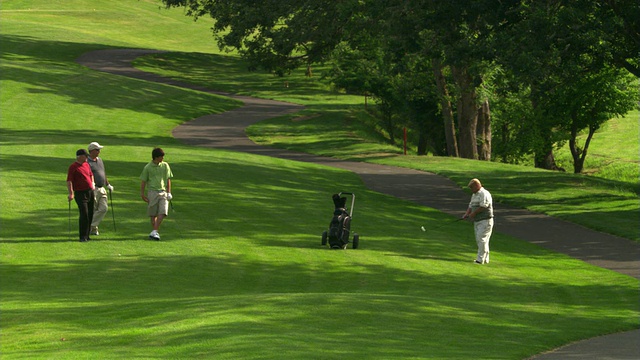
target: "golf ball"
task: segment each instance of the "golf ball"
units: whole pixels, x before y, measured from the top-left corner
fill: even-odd
[[[426,231],[425,227],[423,225],[421,228],[422,231]]]

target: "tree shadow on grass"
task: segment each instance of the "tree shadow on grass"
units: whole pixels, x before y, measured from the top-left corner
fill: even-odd
[[[215,102],[210,101],[214,95],[171,86],[133,79],[90,70],[73,62],[75,58],[88,51],[105,48],[105,46],[52,41],[44,41],[34,38],[9,35],[0,35],[0,43],[4,44],[0,59],[9,62],[13,62],[16,66],[9,67],[0,73],[0,79],[23,84],[29,92],[36,95],[45,93],[68,98],[69,103],[89,105],[104,109],[124,109],[139,112],[157,114],[169,119],[189,120],[184,114],[193,114],[195,101],[206,105],[212,113],[225,111],[240,106],[237,101],[223,97],[216,97]],[[48,52],[42,49],[55,49],[57,50]],[[190,101],[183,101],[188,96]],[[20,66],[22,62],[29,65]]]
[[[274,96],[300,96],[313,97],[321,95],[331,95],[326,86],[312,78],[307,78],[303,76],[295,76],[277,77],[270,73],[255,71],[248,71],[247,63],[240,58],[216,54],[188,53],[181,53],[173,52],[149,55],[139,58],[135,62],[136,67],[148,67],[176,72],[173,76],[181,81],[208,87],[212,90],[223,91],[234,94],[245,95],[264,93]],[[214,83],[210,83],[206,80],[212,78],[212,74],[216,74],[213,78]],[[188,72],[183,72],[179,70],[188,67]]]
[[[302,358],[321,353],[329,358],[360,357],[423,357],[426,351],[436,358],[472,358],[487,342],[494,344],[483,352],[483,356],[499,358],[521,358],[572,340],[630,327],[633,321],[620,321],[634,312],[635,289],[630,286],[595,281],[590,284],[567,285],[550,278],[544,281],[519,278],[517,282],[454,270],[432,273],[376,264],[342,262],[321,272],[314,269],[324,260],[318,259],[302,264],[267,258],[258,260],[227,253],[212,253],[208,255],[144,255],[83,260],[51,260],[38,264],[3,264],[0,268],[3,278],[3,327],[6,332],[4,353],[26,356],[44,350],[51,355],[63,350],[67,356],[81,350],[103,355],[116,350],[123,357],[149,356],[149,347],[162,348],[169,357],[189,357],[196,353],[212,355],[229,354],[233,357]],[[17,346],[16,329],[42,329],[46,335]],[[326,344],[332,338],[332,347]]]

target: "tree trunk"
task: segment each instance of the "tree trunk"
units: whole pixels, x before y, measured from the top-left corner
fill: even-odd
[[[384,127],[387,132],[388,132],[390,144],[395,145],[395,140],[396,142],[395,135],[395,124],[394,124],[392,116],[389,114],[384,114]]]
[[[555,162],[553,151],[552,130],[546,127],[541,127],[539,130],[539,138],[542,142],[542,144],[534,150],[534,167],[550,170],[557,170],[566,171],[563,169],[558,167]],[[538,102],[534,96],[531,100],[534,113],[538,107]],[[535,93],[534,88],[531,93]],[[537,122],[541,123],[538,119]]]
[[[389,143],[394,145],[396,140],[395,137],[395,126],[394,119],[392,115],[389,104],[385,101],[381,101],[379,108],[381,116],[378,117],[380,126],[385,130],[386,130],[389,136]]]
[[[478,156],[479,160],[491,161],[491,142],[492,138],[491,127],[491,117],[489,103],[488,99],[485,99],[482,104],[482,106],[478,110],[477,133],[478,149]]]
[[[439,95],[439,97],[444,124],[445,136],[448,156],[457,157],[459,156],[458,146],[456,139],[455,126],[452,108],[449,98],[449,94],[446,85],[446,81],[443,73],[442,72],[442,65],[439,60],[435,59],[432,62],[433,72]]]
[[[553,144],[551,140],[551,133],[546,136],[542,136],[544,143],[540,149],[536,150],[534,157],[534,167],[539,168],[550,170],[554,170],[565,171],[564,169],[557,166],[553,152]]]
[[[452,67],[452,73],[455,81],[460,90],[460,95],[457,108],[457,113],[459,132],[459,148],[461,157],[471,159],[478,159],[478,154],[476,140],[476,130],[478,114],[478,107],[476,101],[476,93],[472,78],[469,74],[466,68]]]
[[[427,154],[427,148],[428,148],[427,144],[428,144],[426,132],[425,134],[424,131],[420,131],[419,138],[418,137],[417,155],[422,156]]]
[[[498,151],[498,155],[502,158],[501,162],[506,163],[508,163],[508,153],[505,149],[506,145],[509,140],[510,132],[509,126],[507,122],[503,122],[502,126],[501,135],[501,139],[502,149]]]
[[[577,139],[578,131],[577,127],[574,122],[571,131],[571,137],[569,141],[569,145],[573,160],[574,173],[578,174],[583,171],[585,159],[587,155],[587,151],[591,140],[597,128],[596,126],[589,126],[589,132],[587,138],[585,142],[584,149],[580,149],[577,144]]]
[[[557,170],[558,168],[555,162],[555,160],[554,155],[552,150],[548,150],[548,151],[536,154],[535,167],[550,170]]]

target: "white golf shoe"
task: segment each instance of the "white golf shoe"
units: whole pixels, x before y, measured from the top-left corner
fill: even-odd
[[[159,241],[160,240],[160,236],[158,232],[155,230],[154,230],[149,234],[149,238],[153,240]]]

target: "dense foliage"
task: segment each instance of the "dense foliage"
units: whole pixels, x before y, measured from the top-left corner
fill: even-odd
[[[396,129],[406,127],[418,134],[418,152],[485,160],[518,161],[525,156],[534,155],[536,166],[556,170],[553,150],[568,141],[574,154],[574,172],[581,171],[591,138],[605,119],[624,114],[633,109],[639,99],[638,86],[632,82],[640,74],[639,33],[640,3],[634,0],[578,1],[547,0],[539,1],[458,0],[449,2],[388,0],[384,1],[362,0],[272,0],[257,2],[249,0],[162,0],[167,7],[180,6],[187,8],[187,14],[196,18],[208,15],[215,20],[212,27],[220,47],[235,49],[248,60],[252,69],[263,68],[282,76],[303,65],[311,77],[313,64],[329,61],[335,66],[328,75],[337,86],[348,92],[374,96],[379,104],[381,127],[387,129],[389,141],[394,141]],[[579,146],[576,138],[583,130],[588,132],[587,141]]]

